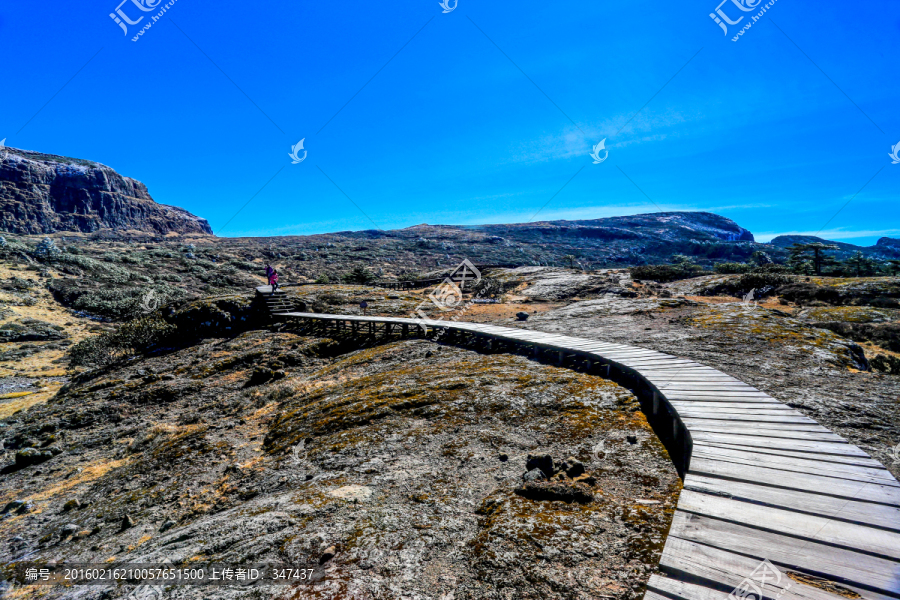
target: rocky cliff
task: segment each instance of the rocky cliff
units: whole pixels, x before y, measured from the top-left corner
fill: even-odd
[[[213,234],[208,222],[180,208],[156,203],[143,183],[121,175],[111,168],[95,162],[4,147],[0,160],[0,230],[20,234],[38,234],[65,231],[93,232],[101,229],[134,230],[157,234],[180,233]]]

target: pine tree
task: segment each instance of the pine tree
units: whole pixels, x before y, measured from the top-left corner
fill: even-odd
[[[891,259],[886,261],[886,268],[889,274],[896,275],[900,275],[900,260]]]
[[[43,259],[52,259],[61,253],[61,250],[56,246],[54,241],[50,237],[45,237],[35,248],[32,253],[35,257]]]
[[[847,260],[846,264],[850,273],[855,273],[856,278],[872,274],[876,269],[876,264],[874,260],[864,255],[861,251],[857,251],[854,255]]]
[[[789,264],[797,271],[802,272],[806,271],[802,264],[808,261],[812,263],[812,269],[815,275],[821,275],[823,267],[837,264],[835,260],[831,255],[827,254],[828,251],[839,250],[838,246],[819,242],[813,242],[815,243],[795,244],[788,248],[790,253]]]

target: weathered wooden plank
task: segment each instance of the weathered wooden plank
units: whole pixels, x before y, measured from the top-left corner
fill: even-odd
[[[706,494],[715,494],[741,501],[819,515],[852,523],[890,530],[900,534],[900,508],[827,496],[818,493],[784,489],[752,483],[687,474],[683,488]]]
[[[749,390],[734,391],[704,390],[684,390],[672,389],[665,392],[668,397],[703,398],[707,397],[714,398],[723,397],[746,398],[759,398],[775,400],[772,396],[755,389]]]
[[[744,554],[759,560],[768,559],[777,566],[812,574],[834,581],[884,593],[900,594],[900,564],[893,560],[876,557],[842,548],[774,533],[756,528],[677,510],[668,536],[704,544],[730,552]]]
[[[839,443],[818,441],[792,440],[784,438],[776,438],[761,436],[724,434],[715,432],[691,431],[691,440],[715,443],[733,447],[756,448],[774,448],[793,451],[854,456],[869,457],[863,451],[856,447],[847,443]]]
[[[690,432],[709,432],[727,434],[816,441],[825,441],[839,443],[848,443],[844,439],[821,426],[816,424],[812,425],[792,423],[763,423],[748,421],[719,421],[707,419],[695,419],[681,418],[682,422],[687,426]]]
[[[647,589],[691,600],[725,600],[727,593],[722,591],[722,587],[735,589],[748,579],[758,583],[762,561],[682,539],[669,537],[658,567],[673,579],[651,576]],[[775,565],[770,564],[765,567],[766,579],[762,591],[766,600],[828,600],[839,600],[840,596],[795,581]],[[717,589],[698,584],[698,580],[715,585]]]
[[[859,501],[872,502],[893,506],[900,506],[900,488],[894,485],[889,485],[877,479],[851,480],[769,468],[717,460],[711,460],[699,457],[692,457],[689,470],[690,474],[719,478],[724,478],[751,483],[826,495]]]
[[[804,425],[820,427],[815,421],[801,415],[787,414],[783,413],[779,414],[775,411],[755,411],[749,410],[745,413],[722,412],[707,410],[693,410],[677,409],[678,414],[683,420],[714,421],[741,422],[771,423]]]
[[[796,415],[805,416],[798,411],[782,404],[770,402],[737,402],[733,403],[700,401],[694,400],[690,401],[674,400],[669,399],[669,403],[680,411],[712,412],[748,414]]]
[[[900,533],[846,522],[823,516],[807,514],[781,508],[760,505],[689,490],[682,490],[678,503],[679,510],[745,525],[834,546],[900,561]]]
[[[648,582],[647,589],[643,600],[723,600],[724,593],[720,590],[673,579],[665,578],[656,574],[652,574]],[[771,598],[765,598],[761,600],[774,600]]]
[[[714,450],[706,446],[695,446],[692,451],[692,458],[729,462],[792,472],[833,477],[858,481],[878,480],[888,485],[900,485],[890,473],[880,465],[876,467],[851,465],[839,463],[828,462],[817,459],[801,458],[719,448]]]
[[[693,439],[693,448],[708,448],[716,451],[725,450],[738,450],[761,455],[802,458],[827,463],[854,465],[876,468],[884,468],[881,464],[867,455],[849,456],[800,451],[800,452],[775,448],[738,446],[731,444],[725,444]]]

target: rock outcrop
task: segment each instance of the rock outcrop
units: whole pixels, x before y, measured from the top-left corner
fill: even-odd
[[[208,222],[180,208],[156,203],[143,183],[121,175],[111,168],[95,162],[5,147],[0,157],[0,230],[20,234],[40,234],[61,231],[93,232],[101,229],[132,230],[156,234],[187,233],[213,234]]]
[[[754,242],[753,234],[730,219],[712,213],[702,212],[661,212],[620,217],[570,221],[564,220],[504,225],[485,225],[483,229],[502,236],[532,232],[547,236],[572,236],[606,241],[623,240],[638,240],[664,242],[683,241],[737,241]]]

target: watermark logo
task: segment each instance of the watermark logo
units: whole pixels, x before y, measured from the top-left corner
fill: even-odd
[[[603,162],[608,158],[609,154],[608,150],[605,149],[605,145],[606,137],[597,144],[598,145],[593,146],[593,150],[590,155],[594,160],[593,164],[599,164]],[[605,152],[604,156],[600,158],[599,154],[601,151]]]
[[[143,312],[148,314],[156,311],[159,306],[159,299],[155,290],[151,290],[143,295],[140,306]]]
[[[166,3],[162,4],[163,0],[122,0],[113,13],[109,14],[110,18],[122,29],[124,35],[129,35],[129,26],[134,25],[138,25],[144,20],[145,16],[150,18],[131,39],[132,42],[137,42],[144,34],[148,30],[163,17],[164,14],[174,5],[177,0],[170,0]],[[159,11],[154,15],[140,15],[140,13],[135,13],[133,9],[129,9],[132,15],[138,17],[134,20],[124,11],[123,6],[130,1],[136,9],[142,12],[147,13],[154,11]]]
[[[458,0],[453,0],[452,6],[450,6],[450,0],[442,0],[439,4],[443,9],[443,14],[449,13],[456,9],[458,5]]]
[[[294,464],[301,468],[305,473],[310,474],[315,471],[315,466],[308,459],[308,452],[305,446],[305,441],[301,441],[300,443],[291,447],[292,460]]]
[[[594,460],[601,461],[606,457],[607,451],[605,448],[605,440],[602,440],[592,447],[591,451],[591,455]]]
[[[428,317],[422,310],[429,301],[436,305],[443,312],[458,309],[462,314],[475,300],[468,304],[462,303],[465,286],[467,282],[477,285],[481,280],[481,273],[468,259],[464,259],[437,288],[431,292],[426,300],[419,304],[411,316],[418,317],[418,324],[423,330],[427,329],[425,324],[431,321],[441,321],[443,317],[435,320]],[[454,316],[451,320],[456,320],[459,316]],[[456,279],[459,280],[460,285],[457,285]]]
[[[126,600],[162,600],[164,597],[164,589],[162,585],[140,584],[126,597]],[[172,564],[169,559],[162,560],[163,569]]]
[[[900,156],[897,155],[900,154],[900,142],[892,147],[892,151],[889,155],[892,160],[892,164],[900,164]],[[2,142],[0,142],[0,146],[2,146]]]
[[[140,11],[147,12],[153,11],[158,7],[162,0],[123,0],[116,8],[114,12],[109,15],[113,21],[123,29],[123,35],[128,35],[128,29],[126,25],[136,25],[144,19],[144,16],[140,16],[137,20],[131,20],[127,14],[123,11],[122,6],[128,2],[132,2]]]
[[[746,307],[754,307],[758,305],[754,297],[756,290],[757,289],[753,288],[744,296],[743,295],[742,304]]]
[[[302,138],[296,145],[292,146],[292,150],[289,155],[292,159],[292,164],[298,164],[302,162],[306,159],[307,155],[307,151],[304,150],[303,145],[305,138]],[[299,151],[303,151],[302,157],[299,156]]]
[[[900,443],[898,443],[894,448],[893,446],[892,453],[893,463],[900,463]]]
[[[779,569],[766,559],[746,578],[740,582],[736,588],[729,595],[726,600],[763,600],[763,590],[765,589],[766,583],[771,582],[774,586],[779,584],[783,576]],[[775,596],[776,600],[783,594],[791,588],[793,582],[788,582],[786,586]]]
[[[437,306],[440,310],[445,311],[453,310],[463,301],[463,294],[462,290],[455,282],[446,277],[445,280],[429,294],[428,299]]]
[[[740,36],[762,17],[765,12],[778,0],[772,0],[761,6],[762,0],[722,0],[713,13],[709,14],[710,18],[722,29],[724,36],[729,34],[728,25],[737,25],[743,21],[746,16],[750,18],[731,40],[736,42]],[[721,8],[729,1],[740,11],[745,12],[749,12],[761,9],[756,15],[743,15],[732,13],[736,15],[741,15],[733,21],[726,12]]]

